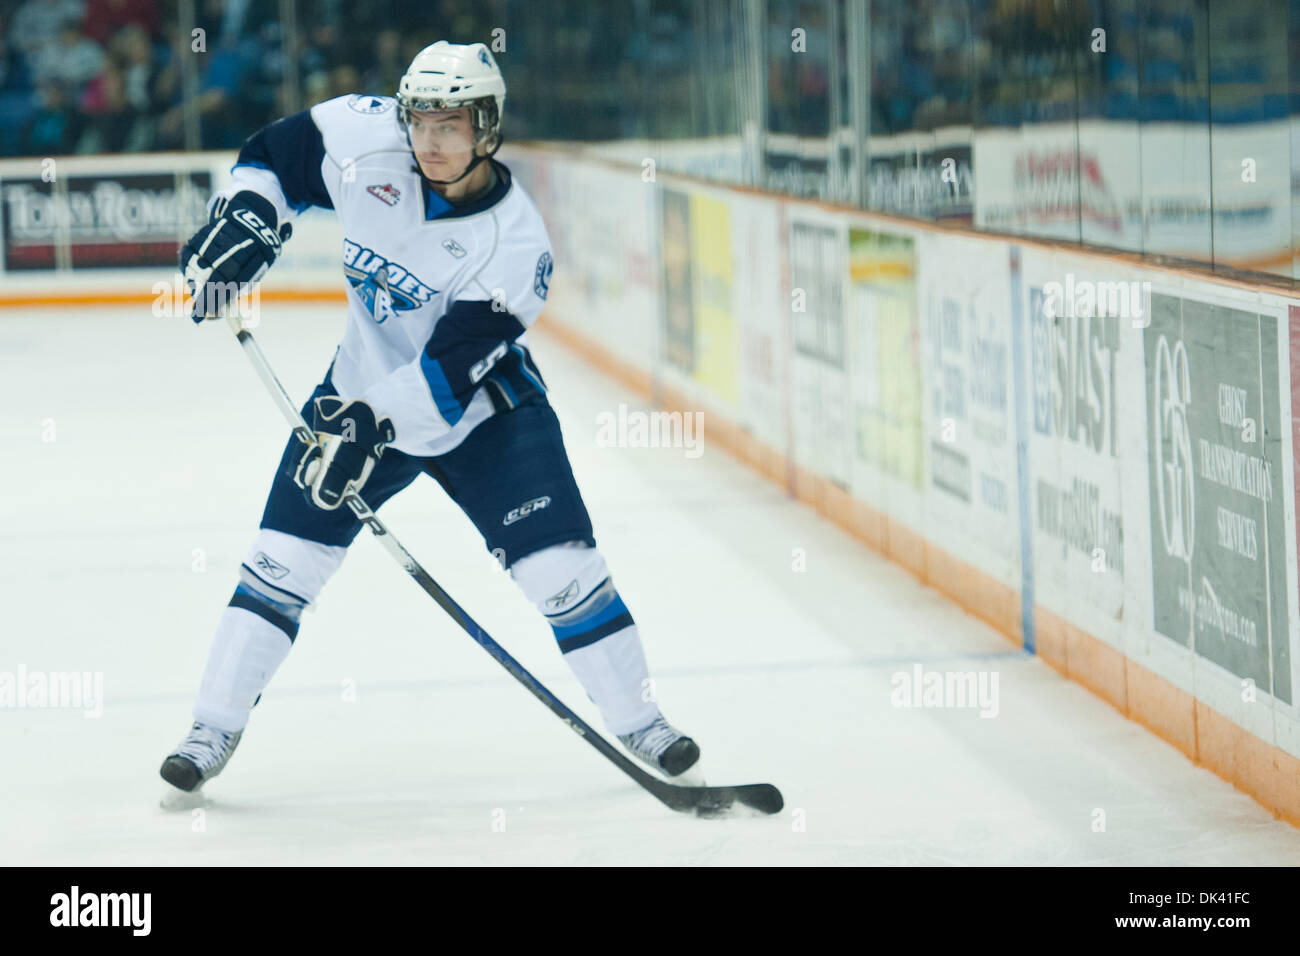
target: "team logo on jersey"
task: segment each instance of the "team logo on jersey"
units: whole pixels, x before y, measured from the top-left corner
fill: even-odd
[[[359,113],[372,114],[382,113],[393,105],[394,100],[371,95],[355,94],[348,99],[348,106]]]
[[[544,252],[540,256],[536,267],[534,285],[535,294],[544,301],[547,297],[553,264],[550,252]]]
[[[397,188],[390,184],[376,185],[367,186],[367,192],[379,199],[390,206],[394,206],[400,199],[400,192]]]
[[[442,242],[443,248],[456,258],[464,258],[467,254],[466,250],[454,239],[449,238]]]
[[[552,499],[548,496],[542,496],[525,503],[513,509],[507,513],[502,524],[507,526],[532,514],[548,506]]]
[[[256,568],[261,571],[274,580],[278,580],[290,574],[289,569],[275,561],[263,552],[258,552],[255,559]]]
[[[343,260],[345,274],[354,291],[371,313],[377,324],[381,324],[398,313],[415,309],[431,301],[437,290],[423,283],[402,266],[388,260],[365,247],[345,239]]]

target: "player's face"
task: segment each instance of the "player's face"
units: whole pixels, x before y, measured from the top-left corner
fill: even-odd
[[[409,115],[408,128],[412,147],[417,161],[424,175],[431,180],[442,181],[453,179],[461,174],[473,158],[475,137],[469,107],[463,107],[457,110],[424,112],[412,111]]]

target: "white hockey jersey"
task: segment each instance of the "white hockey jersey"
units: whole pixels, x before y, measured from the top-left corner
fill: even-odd
[[[349,94],[268,126],[245,142],[233,171],[233,184],[217,196],[251,189],[273,203],[283,224],[312,204],[336,210],[346,234],[340,260],[347,285],[348,321],[331,373],[334,387],[344,399],[361,398],[395,425],[395,448],[418,457],[441,454],[458,445],[473,428],[498,410],[511,407],[545,387],[522,336],[543,309],[552,270],[550,243],[539,211],[505,166],[492,160],[497,182],[484,197],[454,207],[432,190],[421,176],[396,113],[394,98]]]

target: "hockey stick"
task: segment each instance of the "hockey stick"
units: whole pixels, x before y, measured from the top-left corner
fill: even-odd
[[[390,532],[354,490],[345,495],[344,501],[358,519],[365,524],[388,552],[435,602],[508,672],[576,733],[637,783],[667,806],[677,811],[692,811],[701,816],[718,815],[738,803],[768,814],[779,812],[783,807],[783,797],[772,784],[754,784],[731,787],[687,786],[668,783],[638,767],[557,698],[481,628],[441,587]],[[315,440],[313,432],[273,371],[253,336],[244,326],[240,317],[231,310],[226,319],[258,375],[300,441],[312,444]]]

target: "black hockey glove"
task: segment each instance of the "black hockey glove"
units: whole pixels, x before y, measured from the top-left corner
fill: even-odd
[[[350,489],[360,491],[383,453],[385,446],[394,440],[395,434],[390,418],[377,419],[374,412],[365,401],[355,400],[346,403],[336,395],[316,398],[313,416],[317,443],[308,448],[299,462],[294,477],[295,483],[302,488],[309,503],[325,510],[337,509]]]
[[[222,199],[214,205],[209,221],[196,232],[180,250],[179,266],[193,300],[190,317],[197,323],[221,316],[223,306],[232,305],[260,279],[281,254],[283,242],[290,237],[293,228],[287,223],[278,227],[276,209],[267,199],[249,190],[242,190],[229,199]]]

